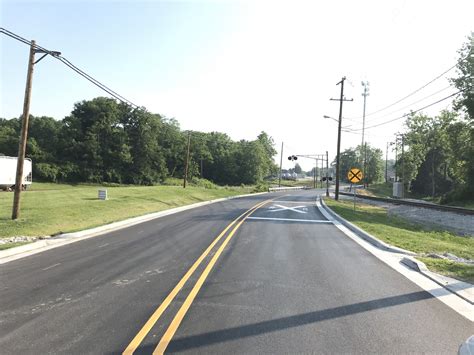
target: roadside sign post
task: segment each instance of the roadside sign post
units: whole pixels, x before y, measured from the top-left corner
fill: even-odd
[[[360,182],[363,178],[363,174],[361,170],[357,168],[352,168],[348,171],[347,176],[347,177],[353,188],[354,209],[355,212],[356,202],[355,185],[353,184]]]

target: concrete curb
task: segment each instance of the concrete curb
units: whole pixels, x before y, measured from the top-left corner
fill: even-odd
[[[0,264],[2,264],[19,259],[45,251],[76,242],[132,226],[141,223],[184,211],[211,204],[239,198],[267,194],[268,192],[257,193],[233,196],[229,197],[195,203],[166,210],[135,217],[89,229],[71,233],[66,233],[40,240],[24,245],[0,251]]]
[[[401,263],[414,270],[419,272],[436,283],[452,292],[472,305],[474,305],[474,286],[468,283],[448,277],[432,272],[428,269],[424,263],[411,257],[403,257]]]
[[[343,218],[327,206],[322,198],[320,198],[321,205],[326,212],[357,235],[377,248],[382,250],[399,254],[406,254],[402,258],[400,262],[401,263],[409,268],[418,272],[472,305],[474,304],[474,286],[468,283],[429,271],[424,263],[414,258],[417,254],[406,250],[389,245],[379,240],[375,237],[364,231]]]
[[[413,252],[400,248],[390,245],[380,240],[348,221],[343,218],[327,206],[322,198],[320,198],[321,204],[325,210],[341,223],[359,236],[363,239],[380,249],[396,253],[408,255],[412,256],[416,256],[417,254]]]

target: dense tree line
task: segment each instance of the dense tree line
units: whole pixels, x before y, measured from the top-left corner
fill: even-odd
[[[474,64],[473,33],[459,52],[459,58],[457,66],[458,76],[451,81],[460,92],[460,96],[455,100],[452,111],[445,110],[433,117],[422,114],[410,115],[406,122],[407,131],[403,135],[403,141],[408,149],[403,159],[400,155],[397,164],[398,168],[403,166],[404,175],[402,179],[405,183],[407,189],[422,195],[443,196],[445,201],[454,200],[474,200]]]
[[[457,66],[457,77],[452,79],[452,83],[460,92],[458,98],[454,101],[453,110],[445,110],[434,116],[429,116],[422,113],[408,115],[405,124],[406,130],[393,142],[398,153],[395,163],[395,171],[396,179],[403,182],[406,190],[424,196],[441,196],[445,202],[452,200],[474,200],[474,52],[473,45],[474,37],[472,33],[468,40],[459,52],[459,58]],[[382,152],[369,146],[368,149],[366,174],[369,183],[382,181],[383,165]],[[347,181],[345,174],[352,166],[363,167],[364,148],[360,147],[348,149],[341,153],[341,180]]]
[[[33,173],[36,179],[55,182],[76,182],[140,184],[150,185],[162,182],[168,177],[182,178],[184,173],[188,136],[190,140],[190,153],[189,176],[205,178],[219,184],[255,184],[277,170],[272,158],[276,154],[272,139],[264,131],[253,141],[243,140],[236,142],[225,134],[217,132],[207,133],[191,131],[182,131],[177,121],[139,109],[134,109],[109,98],[99,97],[92,100],[76,103],[70,115],[59,121],[49,117],[40,117],[30,116],[30,123],[27,147],[27,156],[33,160]],[[21,123],[19,118],[9,119],[0,119],[0,154],[16,156]]]
[[[385,164],[383,158],[383,152],[379,149],[373,147],[369,144],[362,146],[360,145],[355,148],[350,148],[341,152],[340,161],[340,181],[349,182],[347,174],[350,169],[355,167],[361,169],[364,173],[363,183],[370,184],[381,182],[384,178],[384,174]]]

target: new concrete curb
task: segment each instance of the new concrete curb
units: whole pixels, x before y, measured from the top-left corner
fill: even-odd
[[[0,251],[0,264],[2,264],[48,250],[104,234],[126,228],[141,223],[180,212],[207,205],[234,199],[252,196],[256,196],[269,193],[267,192],[256,193],[234,196],[201,202],[152,213],[120,221],[81,231],[72,233],[66,233],[44,239],[39,240],[35,242],[20,246]]]
[[[343,218],[327,206],[321,197],[321,204],[326,211],[328,212],[336,219],[341,223],[359,236],[363,239],[380,249],[396,253],[414,256],[418,255],[413,252],[400,248],[390,245],[380,240],[348,221]]]
[[[459,297],[466,301],[472,305],[474,304],[474,286],[469,283],[464,282],[429,271],[424,263],[414,258],[417,254],[406,250],[389,245],[366,232],[340,216],[326,205],[323,199],[320,196],[321,207],[338,221],[360,237],[376,247],[382,250],[399,254],[403,254],[407,255],[403,257],[400,262],[411,269],[418,272]]]
[[[472,305],[474,305],[474,286],[469,283],[464,282],[429,271],[429,270],[424,263],[411,257],[403,257],[401,263],[414,270],[419,272],[436,283],[452,292]]]

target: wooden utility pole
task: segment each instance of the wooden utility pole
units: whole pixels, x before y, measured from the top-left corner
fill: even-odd
[[[33,73],[35,54],[35,43],[34,39],[31,43],[29,56],[27,77],[25,91],[24,99],[22,123],[20,139],[18,152],[17,165],[15,185],[13,206],[12,213],[12,219],[15,220],[20,216],[20,198],[23,182],[23,171],[26,148],[29,119],[29,114],[32,84]]]
[[[406,197],[405,196],[405,180],[404,163],[404,136],[402,133],[401,137],[402,145],[402,152],[401,156],[402,164],[402,178],[401,176],[402,184],[402,198]]]
[[[279,180],[279,187],[281,187],[282,170],[282,166],[283,154],[283,144],[284,144],[282,141],[281,150],[281,156],[280,163]]]
[[[329,99],[331,100],[340,102],[339,112],[338,129],[337,149],[336,164],[336,177],[335,196],[335,200],[339,199],[340,171],[340,154],[341,132],[342,115],[343,101],[353,101],[353,99],[347,100],[344,97],[344,81],[347,79],[344,77],[335,85],[341,85],[340,99]]]
[[[186,157],[185,170],[184,178],[183,183],[183,188],[187,188],[186,187],[188,172],[189,163],[190,147],[190,138],[191,134],[189,132],[188,136],[187,153]]]
[[[386,157],[385,161],[386,159],[385,166],[385,181],[387,184],[388,180],[388,148],[389,144],[387,141],[386,146]]]
[[[326,196],[329,197],[329,176],[328,159],[328,151],[326,151]]]

